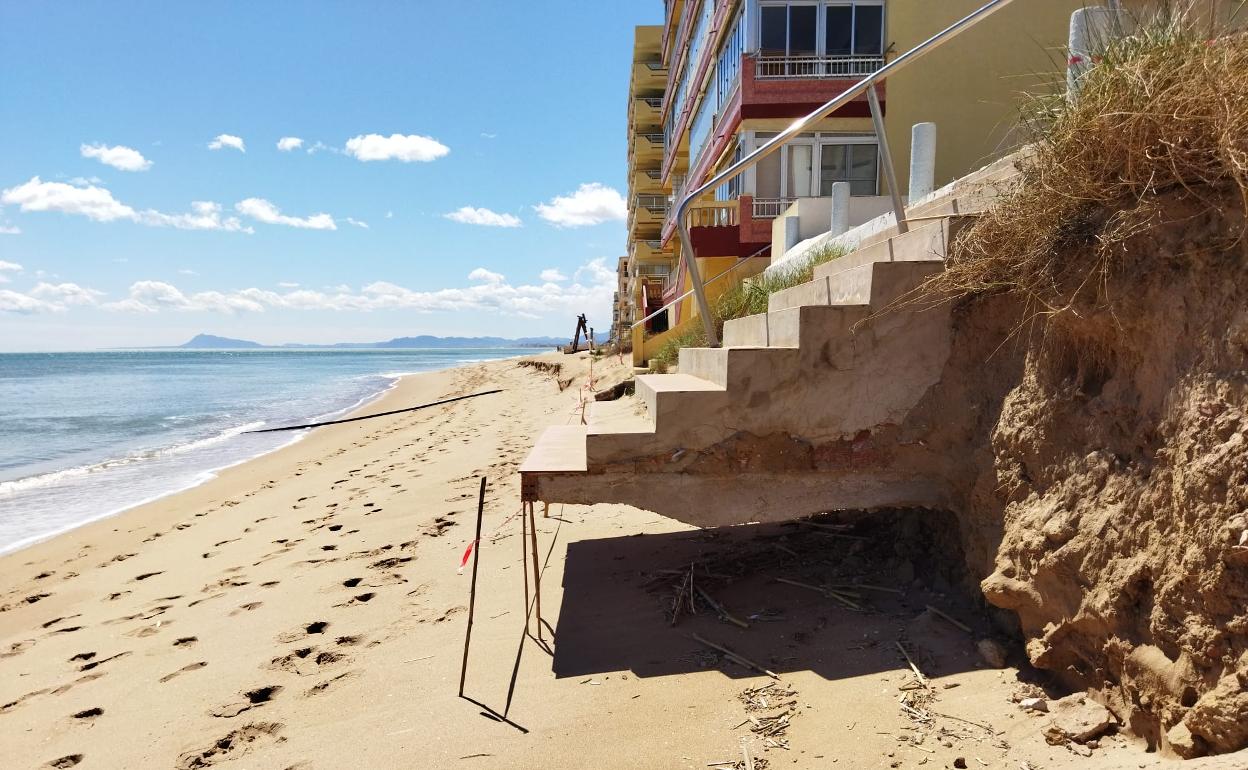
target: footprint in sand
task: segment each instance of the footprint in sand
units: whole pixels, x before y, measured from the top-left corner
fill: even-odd
[[[244,712],[260,706],[273,700],[283,689],[280,685],[268,685],[244,692],[239,700],[218,707],[208,712],[212,716],[222,718],[232,718]]]
[[[306,676],[318,673],[322,667],[330,666],[347,659],[345,655],[330,651],[320,651],[315,647],[305,647],[293,651],[285,655],[276,657],[271,660],[267,668],[292,672],[302,676]]]
[[[258,601],[254,602],[245,603],[229,613],[230,616],[235,616],[243,613],[252,611],[261,607],[263,603]]]
[[[349,671],[326,680],[315,685],[303,693],[303,697],[312,697],[323,693],[344,680],[358,676],[358,672],[354,671]]]
[[[258,748],[283,742],[287,740],[279,734],[284,726],[280,723],[271,723],[261,722],[248,724],[235,730],[216,740],[205,749],[187,752],[180,756],[176,766],[177,770],[200,770],[245,755]]]
[[[335,607],[347,607],[369,602],[377,595],[373,592],[366,592],[352,597],[351,599],[345,602],[333,605]]]
[[[46,767],[62,769],[67,768],[71,768],[77,765],[84,759],[84,755],[80,754],[71,754],[46,763]]]
[[[201,661],[190,664],[162,677],[158,681],[161,683],[165,683],[183,674],[204,668],[208,665],[206,661]]]
[[[326,631],[330,624],[326,621],[316,621],[293,631],[281,634],[275,639],[280,643],[289,643],[308,636],[322,634]]]

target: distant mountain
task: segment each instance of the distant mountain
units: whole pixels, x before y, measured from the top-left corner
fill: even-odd
[[[221,349],[260,348],[265,347],[258,343],[250,341],[227,338],[208,334],[200,334],[178,347],[186,349]]]
[[[426,335],[395,338],[387,341],[371,343],[338,343],[322,345],[298,344],[291,343],[278,346],[267,346],[248,340],[235,339],[206,334],[200,334],[177,348],[182,349],[249,349],[272,348],[297,349],[446,349],[528,347],[555,347],[568,344],[571,338],[539,337],[529,337],[513,339],[496,337],[439,337]],[[600,334],[596,336],[598,344],[606,343],[608,335]]]

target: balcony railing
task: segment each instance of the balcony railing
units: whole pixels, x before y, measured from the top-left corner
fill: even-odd
[[[694,204],[688,211],[686,219],[688,228],[701,227],[717,227],[734,226],[739,224],[739,210],[737,201],[718,202]]]
[[[661,214],[666,214],[670,205],[667,197],[663,195],[645,194],[638,194],[636,197],[636,209],[644,208],[652,213]]]
[[[773,219],[780,216],[790,206],[795,202],[796,198],[754,198],[752,205],[752,215],[754,219]]]
[[[859,77],[871,74],[885,65],[884,56],[759,56],[756,60],[756,80],[800,78],[807,79],[833,78],[838,79]]]
[[[665,138],[662,133],[638,133],[638,137],[646,140],[661,149],[664,147]]]
[[[644,97],[643,100],[648,106],[656,110],[661,109],[663,100],[662,97]]]

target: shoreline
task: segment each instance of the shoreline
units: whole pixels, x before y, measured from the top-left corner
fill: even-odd
[[[0,544],[0,559],[90,525],[198,488],[217,479],[222,473],[238,466],[264,458],[298,444],[310,434],[310,429],[292,431],[291,439],[251,454],[245,454],[224,464],[195,470],[194,476],[166,490],[88,517],[50,532],[27,537],[8,544]],[[364,395],[349,405],[306,418],[309,423],[360,416],[365,409],[380,404],[408,378],[445,371],[497,360],[509,360],[526,355],[520,355],[476,360],[438,369],[403,372],[381,372],[370,376],[387,380],[377,391]],[[86,476],[110,466],[145,462],[154,458],[125,456],[9,480],[0,484],[20,485],[49,477]],[[248,423],[214,435],[179,444],[158,447],[145,451],[158,455],[208,441],[235,439],[244,432],[230,433],[255,423]],[[17,488],[12,494],[27,493],[34,489],[54,486],[60,479]],[[464,349],[465,351],[500,350],[496,348]]]

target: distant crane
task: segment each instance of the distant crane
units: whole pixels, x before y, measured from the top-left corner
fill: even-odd
[[[586,316],[580,313],[577,320],[577,324],[573,339],[570,346],[569,353],[575,353],[579,351],[579,346],[581,334],[585,333],[591,350],[593,346],[592,334],[588,328]]]

